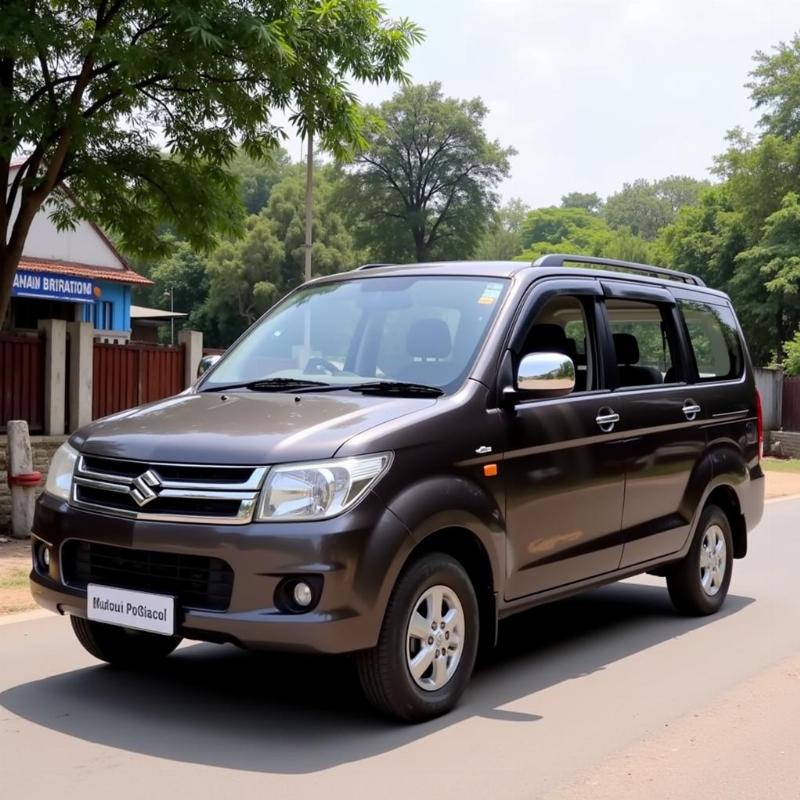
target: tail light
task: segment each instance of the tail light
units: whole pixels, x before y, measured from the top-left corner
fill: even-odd
[[[764,432],[763,413],[762,402],[760,392],[756,389],[756,404],[757,426],[758,450],[759,461],[763,456]]]

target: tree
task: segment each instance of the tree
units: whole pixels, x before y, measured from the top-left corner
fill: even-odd
[[[421,38],[420,30],[407,20],[390,21],[376,0],[328,0],[324,2],[256,0],[91,0],[81,3],[58,0],[4,0],[0,33],[0,201],[0,273],[0,320],[5,316],[14,275],[31,222],[44,205],[60,225],[69,225],[77,216],[91,218],[112,231],[127,252],[163,253],[170,243],[158,234],[165,221],[196,248],[209,248],[218,232],[229,232],[237,228],[236,182],[224,168],[235,155],[237,142],[251,157],[262,157],[277,145],[283,131],[271,120],[273,108],[290,110],[290,121],[304,133],[313,110],[313,128],[325,147],[340,155],[362,142],[363,115],[346,81],[407,80],[402,68],[412,44]],[[65,185],[76,199],[74,206],[63,201]],[[166,159],[158,146],[165,141],[172,157]],[[21,167],[11,168],[12,157],[21,153]]]
[[[726,182],[733,206],[740,211],[749,236],[753,242],[760,236],[765,220],[780,208],[787,193],[795,191],[800,184],[800,134],[789,141],[772,134],[766,134],[757,140],[735,128],[727,135],[728,149],[715,159],[714,172]]]
[[[525,250],[519,255],[517,260],[533,261],[545,254],[555,252],[608,257],[632,261],[649,261],[650,245],[626,228],[614,230],[600,217],[581,208],[566,208],[548,207],[533,210],[528,214],[522,229],[521,240]]]
[[[783,200],[781,208],[767,218],[760,241],[735,257],[739,268],[733,279],[733,285],[752,290],[753,285],[763,286],[767,296],[758,309],[758,316],[764,323],[764,329],[772,332],[774,349],[778,362],[782,359],[783,344],[800,325],[800,204],[796,193],[788,193]]]
[[[766,132],[785,139],[791,139],[800,132],[800,34],[796,34],[788,44],[782,42],[775,48],[772,56],[759,50],[753,58],[757,65],[750,74],[752,80],[746,84],[755,107],[764,111],[760,119],[760,125]]]
[[[523,248],[532,248],[538,243],[549,243],[553,245],[574,238],[579,230],[602,232],[608,231],[608,227],[605,222],[585,209],[581,208],[560,208],[553,206],[533,209],[527,216],[522,226],[521,241]]]
[[[572,192],[561,197],[561,208],[571,208],[582,209],[594,214],[599,213],[603,206],[603,200],[595,193]]]
[[[509,171],[509,158],[515,151],[488,139],[482,127],[488,110],[480,99],[460,100],[444,97],[439,83],[405,87],[390,100],[371,110],[381,123],[367,135],[366,145],[358,155],[345,184],[345,198],[356,222],[359,242],[369,247],[373,257],[385,260],[467,258],[473,253],[498,201],[495,189]]]
[[[175,311],[188,313],[197,308],[206,300],[209,285],[206,258],[192,249],[187,242],[174,242],[170,255],[153,265],[143,264],[136,267],[154,282],[153,287],[136,287],[136,302],[148,306],[164,308],[169,307],[164,295],[172,290]]]
[[[797,329],[793,338],[784,344],[784,349],[786,356],[783,363],[783,367],[786,375],[791,376],[800,376],[800,328]]]
[[[492,219],[475,252],[475,257],[480,260],[507,260],[519,255],[522,249],[521,237],[523,224],[529,211],[528,207],[518,198],[514,198],[494,212]]]
[[[243,238],[223,241],[207,260],[208,286],[205,302],[193,312],[189,323],[203,329],[208,341],[219,346],[227,346],[284,294],[302,283],[304,252],[304,165],[298,164],[288,168],[285,175],[271,190],[268,204],[259,213],[248,217]],[[313,262],[316,276],[352,269],[359,260],[350,234],[344,225],[334,188],[333,167],[317,165],[316,170],[316,209],[314,217]]]
[[[612,228],[629,228],[632,233],[651,242],[656,238],[660,230],[674,221],[677,211],[682,207],[696,204],[701,193],[710,184],[685,176],[672,176],[652,182],[645,179],[638,179],[631,183],[625,183],[621,190],[607,199],[602,214]]]
[[[284,148],[277,148],[266,158],[255,159],[250,157],[240,149],[230,163],[229,170],[238,181],[240,198],[247,214],[257,214],[267,205],[272,189],[288,171],[291,163],[289,155]]]

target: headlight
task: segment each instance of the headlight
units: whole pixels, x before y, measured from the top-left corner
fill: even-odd
[[[262,521],[296,521],[325,519],[339,514],[355,505],[377,481],[386,470],[391,462],[391,453],[364,456],[307,464],[296,464],[276,467],[270,470],[261,494],[257,518]]]
[[[45,487],[46,493],[63,500],[69,500],[73,481],[73,472],[79,453],[66,442],[57,449],[50,464]]]

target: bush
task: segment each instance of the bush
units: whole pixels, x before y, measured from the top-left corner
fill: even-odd
[[[800,329],[798,329],[793,338],[784,344],[784,349],[786,356],[783,365],[785,374],[789,376],[800,376]]]

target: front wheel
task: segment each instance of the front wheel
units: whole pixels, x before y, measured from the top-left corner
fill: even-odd
[[[467,685],[475,663],[479,636],[478,605],[474,588],[462,565],[447,554],[433,553],[424,556],[408,567],[398,580],[389,602],[377,646],[358,656],[358,674],[366,697],[378,710],[408,722],[419,722],[442,715],[454,707]]]
[[[733,543],[729,520],[725,513],[716,505],[708,505],[702,512],[694,540],[685,558],[667,572],[667,584],[670,596],[677,610],[686,615],[699,616],[712,614],[719,610],[723,604],[730,584],[733,562]]]
[[[79,642],[94,657],[119,667],[145,667],[164,658],[174,651],[181,642],[181,637],[172,637],[110,625],[74,616],[70,617],[73,630]]]

